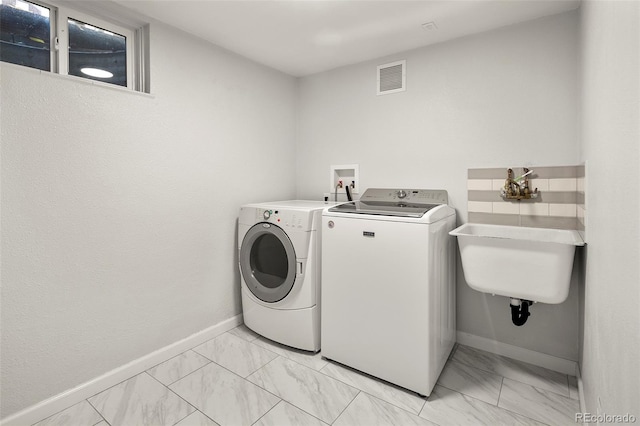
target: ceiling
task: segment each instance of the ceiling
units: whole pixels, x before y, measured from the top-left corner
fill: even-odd
[[[258,62],[294,76],[302,76],[381,57],[467,35],[481,32],[574,9],[580,6],[580,0],[450,0],[378,1],[356,0],[288,0],[283,1],[269,0],[254,1],[238,0],[219,1],[215,0],[115,0],[118,4],[134,12],[166,23]],[[433,22],[437,28],[425,29],[422,24]]]

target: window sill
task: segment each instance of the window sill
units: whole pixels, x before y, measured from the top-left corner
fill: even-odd
[[[7,67],[22,71],[41,75],[47,77],[66,80],[85,85],[89,85],[117,91],[128,94],[137,95],[148,98],[153,99],[155,98],[155,94],[142,92],[112,84],[92,80],[80,77],[67,75],[63,75],[52,72],[5,62],[0,62],[2,68]]]

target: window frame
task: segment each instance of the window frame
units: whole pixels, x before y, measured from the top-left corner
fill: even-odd
[[[125,28],[91,15],[68,8],[58,8],[56,15],[56,25],[58,32],[55,49],[60,52],[58,56],[58,73],[62,75],[69,75],[69,19],[77,21],[124,36],[126,41],[126,68],[127,88],[132,89],[135,87],[134,80],[133,64],[134,56],[133,51],[135,47],[134,39],[136,31]],[[104,81],[103,83],[110,84],[114,84]],[[75,77],[84,78],[81,75]],[[100,81],[98,80],[88,79],[94,81]]]
[[[118,34],[125,37],[126,55],[126,74],[127,82],[126,89],[148,93],[148,78],[145,58],[147,58],[146,50],[148,41],[144,26],[136,29],[131,26],[124,26],[111,20],[106,20],[94,14],[78,10],[55,1],[23,0],[49,10],[50,37],[49,41],[50,51],[50,72],[62,75],[69,76],[69,32],[68,19],[75,20]],[[89,81],[125,89],[125,86],[73,75],[74,77]]]

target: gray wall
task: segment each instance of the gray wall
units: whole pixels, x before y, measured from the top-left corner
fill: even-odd
[[[640,67],[639,63],[640,41],[640,4],[636,1],[588,1],[583,3],[581,13],[581,66],[582,84],[581,157],[586,163],[587,256],[583,296],[583,348],[581,362],[586,408],[589,413],[623,414],[630,413],[640,419],[640,369],[638,363],[640,355],[640,317],[638,309],[640,302],[640,209],[639,205],[640,161]]]
[[[360,188],[382,187],[443,188],[449,191],[450,203],[457,210],[459,223],[467,222],[467,172],[468,168],[573,165],[578,160],[578,12],[574,11],[529,22],[303,78],[299,82],[299,122],[297,148],[297,197],[317,199],[329,190],[329,166],[356,163],[360,166]],[[458,269],[458,330],[464,332],[572,360],[578,359],[578,329],[577,284],[574,279],[568,301],[560,305],[535,304],[529,322],[522,328],[512,326],[507,298],[485,295],[469,288]],[[376,97],[376,65],[407,59],[407,91]]]
[[[68,78],[2,63],[1,68],[2,193],[1,404],[4,417],[240,313],[239,282],[235,256],[236,217],[242,203],[294,198],[295,79],[156,23],[151,30],[152,96],[92,85]]]

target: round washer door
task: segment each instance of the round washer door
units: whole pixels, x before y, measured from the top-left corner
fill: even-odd
[[[248,230],[243,239],[241,247],[239,261],[241,271],[247,287],[257,298],[265,302],[276,302],[283,299],[291,290],[294,284],[296,276],[296,260],[294,248],[286,233],[278,226],[263,222],[255,225]]]

